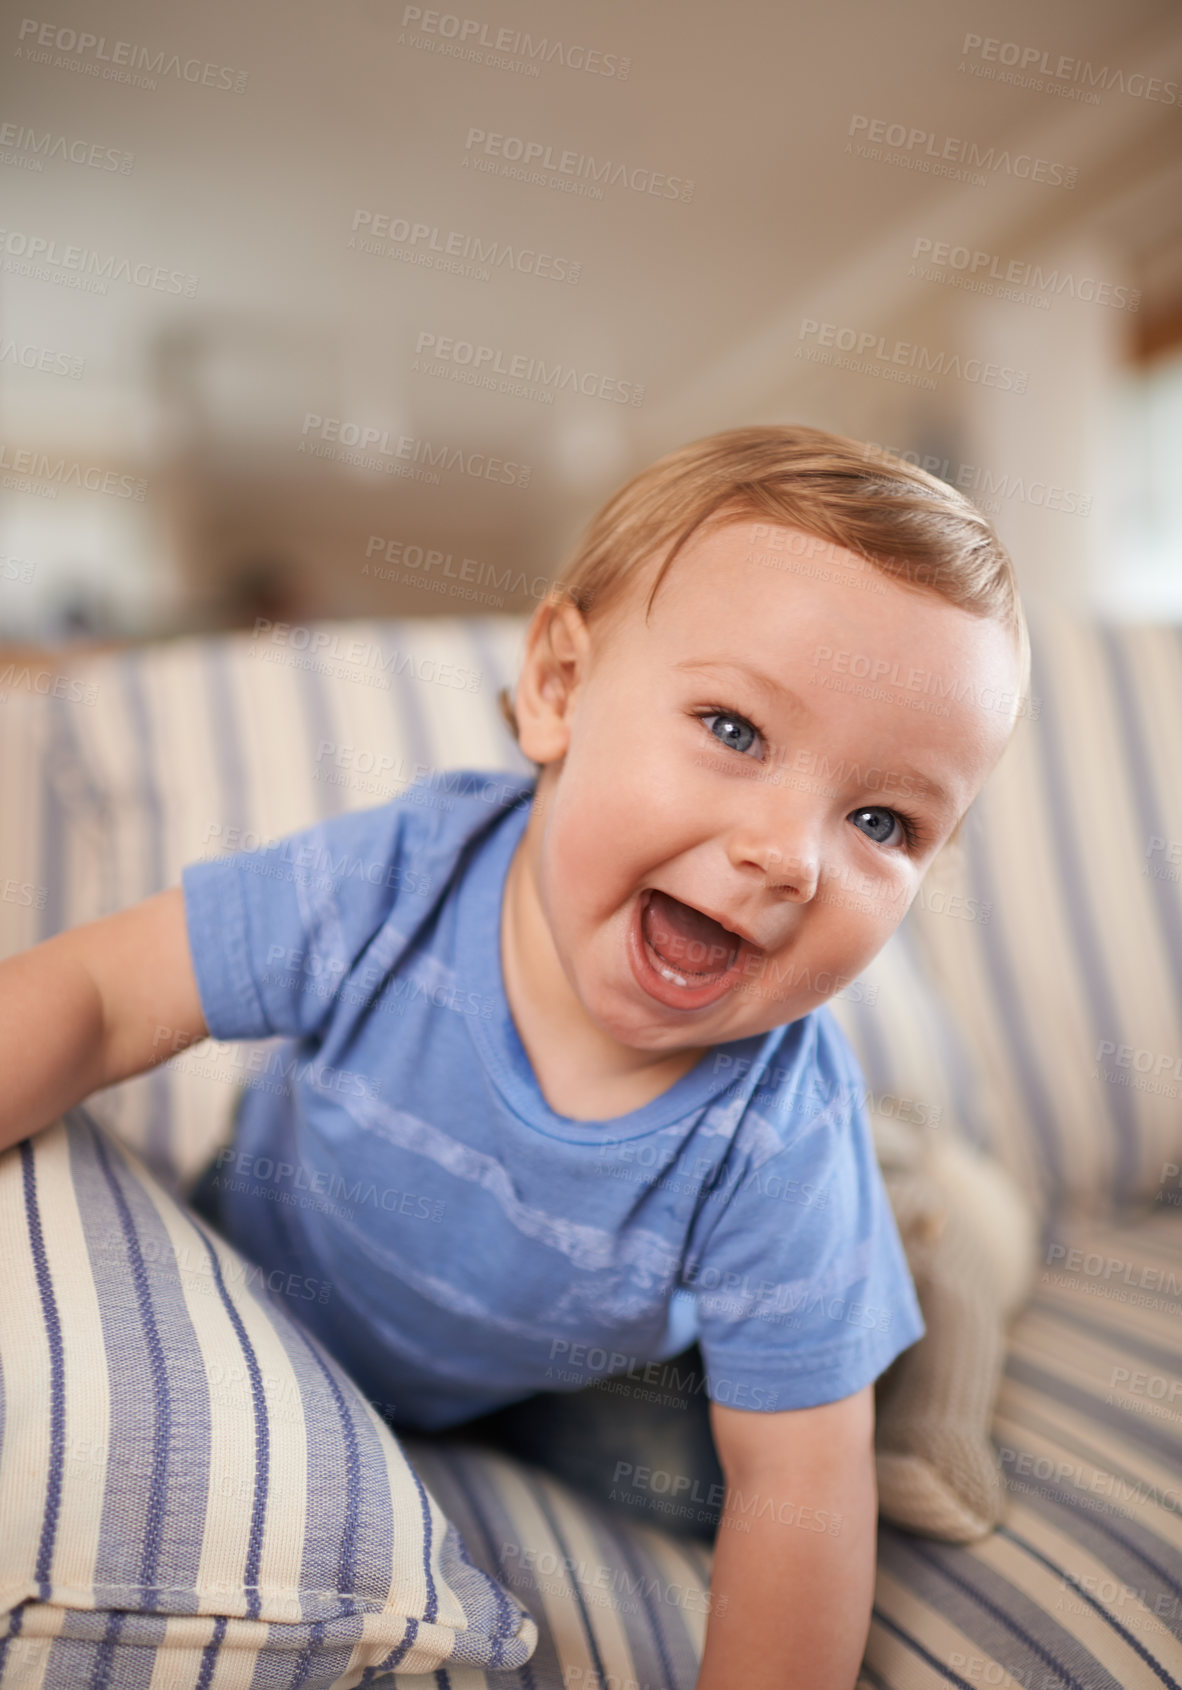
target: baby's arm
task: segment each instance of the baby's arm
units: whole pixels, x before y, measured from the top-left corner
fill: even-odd
[[[115,914],[67,930],[0,963],[0,1151],[41,1129],[87,1095],[146,1069],[170,1054],[207,1036],[189,949],[182,891],[178,885]]]
[[[711,1404],[711,1423],[728,1490],[716,1543],[711,1592],[711,1612],[696,1690],[853,1690],[864,1653],[873,1599],[876,1555],[877,1494],[873,1448],[874,1408],[873,1384],[851,1396],[819,1407],[768,1414]]]

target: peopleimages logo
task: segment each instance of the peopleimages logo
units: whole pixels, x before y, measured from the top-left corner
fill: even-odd
[[[967,67],[973,74],[1056,92],[1076,89],[1093,93],[1097,89],[1173,105],[1182,104],[1182,94],[1178,82],[1106,65],[1097,67],[1087,60],[1061,54],[1056,56],[1048,49],[967,33],[963,40],[961,54],[964,59],[976,59],[982,63]],[[1003,71],[992,71],[992,65],[1005,67]]]
[[[476,478],[521,488],[528,487],[533,467],[412,436],[395,436],[388,430],[343,419],[306,413],[297,450],[310,454],[420,478],[438,480],[436,470],[455,471]]]
[[[155,76],[173,76],[188,83],[236,93],[245,92],[248,72],[168,52],[66,26],[24,17],[19,26],[17,56],[29,62],[53,65],[57,68],[75,69],[94,76],[155,88]]]
[[[444,230],[441,226],[359,208],[355,211],[348,246],[371,254],[403,257],[407,262],[488,280],[494,270],[507,270],[557,282],[578,283],[582,267],[581,261],[460,231]]]
[[[1093,495],[1035,477],[999,471],[933,454],[921,455],[910,449],[866,442],[867,449],[875,455],[900,458],[919,467],[971,496],[979,509],[987,513],[1001,510],[1005,501],[1013,500],[1051,511],[1088,517],[1091,513]],[[943,575],[943,570],[937,567],[917,574],[915,578],[922,584],[934,585]]]
[[[82,357],[30,343],[21,343],[12,338],[0,340],[0,364],[9,363],[47,374],[62,376],[75,380],[80,379],[84,373],[85,361]]]
[[[642,385],[556,361],[552,363],[528,354],[480,344],[424,330],[417,333],[412,370],[418,370],[421,361],[428,366],[432,361],[472,371],[475,376],[498,376],[538,388],[551,400],[555,392],[569,391],[592,397],[638,406],[642,404],[645,390]]]
[[[948,273],[974,290],[1011,298],[1010,288],[1029,290],[1022,298],[1024,303],[1034,296],[1065,297],[1135,312],[1139,309],[1141,292],[1087,275],[1079,276],[1058,266],[1047,267],[1032,261],[1005,258],[1001,255],[918,235],[913,244],[911,276],[940,281],[950,281]],[[1004,284],[995,290],[992,283]]]
[[[403,8],[402,28],[418,31],[419,38],[400,36],[400,43],[498,68],[521,70],[536,78],[542,65],[555,64],[578,72],[626,81],[631,67],[630,58],[543,36],[536,36],[508,26],[497,26],[486,21],[409,5]]]
[[[0,704],[6,703],[12,690],[31,695],[55,698],[92,705],[97,701],[99,693],[98,685],[46,669],[35,671],[28,665],[18,667],[13,661],[0,668]]]
[[[1046,185],[1074,188],[1078,176],[1076,167],[1024,153],[1015,153],[956,136],[946,136],[901,122],[853,114],[847,132],[846,152],[873,158],[888,157],[893,153],[911,168],[928,169],[937,174],[953,174],[952,166],[982,173],[1000,173]],[[879,152],[879,146],[889,149],[887,156]]]
[[[694,192],[694,181],[571,150],[558,150],[542,140],[501,134],[474,127],[468,130],[463,166],[540,182],[553,178],[553,185],[563,184],[573,191],[580,188],[592,197],[602,197],[603,187],[621,186],[638,193],[689,202]],[[502,168],[502,161],[511,168]]]
[[[104,146],[50,131],[40,132],[30,127],[13,122],[0,123],[0,152],[10,154],[2,162],[18,162],[24,167],[40,171],[47,159],[102,170],[130,174],[134,166],[134,155],[122,149]]]
[[[809,350],[832,348],[857,355],[847,365],[877,374],[900,369],[931,377],[949,376],[973,383],[1021,394],[1027,390],[1028,372],[978,358],[929,349],[920,344],[897,340],[893,341],[873,330],[863,330],[807,318],[801,320],[798,340],[811,342]],[[843,366],[843,361],[823,358],[819,360]],[[807,350],[798,346],[796,356],[801,357]]]
[[[442,575],[458,582],[492,587],[500,594],[519,595],[542,599],[556,584],[552,576],[541,574],[528,575],[508,564],[499,574],[494,565],[464,556],[456,567],[454,553],[371,534],[366,544],[365,561],[359,573],[385,579],[405,579],[407,575],[423,577],[440,567]],[[377,554],[385,560],[382,565],[370,561]]]
[[[196,294],[199,283],[195,275],[109,253],[100,253],[92,249],[17,230],[0,229],[0,254],[4,254],[4,270],[95,292],[105,292],[110,281],[122,281],[159,291],[191,298]]]
[[[83,489],[141,502],[148,496],[148,479],[95,465],[54,457],[45,452],[29,448],[17,448],[0,440],[0,467],[5,485],[17,486],[22,477],[53,489],[50,496],[55,497],[60,487]]]

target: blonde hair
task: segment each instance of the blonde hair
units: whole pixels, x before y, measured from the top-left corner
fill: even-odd
[[[647,563],[662,557],[645,605],[646,620],[661,583],[682,548],[702,526],[755,516],[834,543],[896,581],[937,595],[967,612],[1002,623],[1014,639],[1019,665],[1019,699],[1029,686],[1030,643],[1013,563],[988,519],[957,489],[884,449],[811,427],[768,424],[725,431],[685,445],[655,462],[621,487],[594,516],[543,607],[572,601],[589,621],[615,607]],[[518,730],[509,690],[502,688],[497,701],[515,737]]]

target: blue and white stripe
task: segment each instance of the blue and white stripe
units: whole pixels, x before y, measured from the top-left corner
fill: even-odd
[[[81,1107],[0,1158],[0,1371],[5,1387],[0,1446],[0,1685],[5,1690],[112,1690],[150,1683],[346,1688],[402,1662],[408,1672],[433,1672],[447,1660],[499,1669],[526,1662],[536,1640],[535,1624],[511,1596],[477,1566],[380,1416],[242,1260],[180,1206]]]

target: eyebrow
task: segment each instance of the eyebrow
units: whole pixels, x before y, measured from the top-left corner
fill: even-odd
[[[725,671],[741,674],[774,702],[781,705],[786,704],[794,715],[812,719],[817,714],[798,693],[756,668],[740,662],[686,659],[673,664],[674,669],[696,671],[704,670]],[[955,806],[952,796],[944,786],[911,765],[903,764],[897,769],[897,773],[909,777],[918,791],[937,802],[954,810]]]

